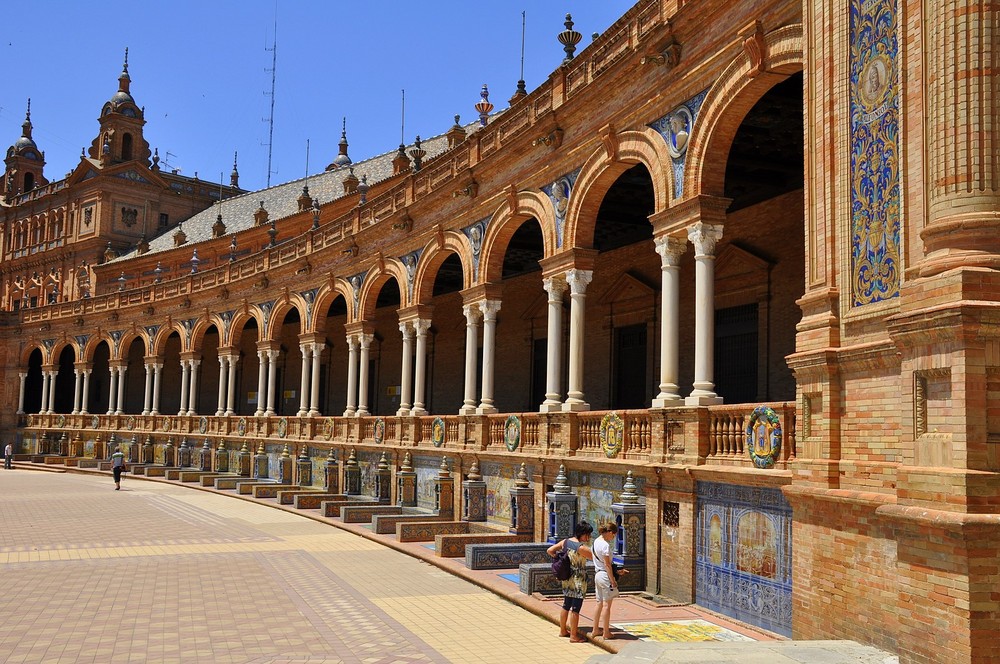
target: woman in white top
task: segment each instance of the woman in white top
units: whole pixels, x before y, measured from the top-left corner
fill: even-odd
[[[603,630],[602,638],[609,640],[614,638],[610,628],[612,603],[619,592],[612,561],[610,542],[615,538],[618,530],[617,524],[609,521],[599,525],[599,535],[593,545],[593,558],[595,569],[595,587],[597,604],[594,616],[594,631],[595,637],[599,630]],[[626,574],[627,570],[622,569],[620,574]],[[602,613],[604,618],[602,627]]]

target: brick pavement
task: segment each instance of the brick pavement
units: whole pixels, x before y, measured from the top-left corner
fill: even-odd
[[[582,661],[603,651],[590,644],[572,644],[555,636],[555,626],[456,576],[368,540],[288,512],[166,483],[125,481],[121,492],[114,492],[108,476],[22,472],[0,473],[0,568],[0,662],[493,662]]]

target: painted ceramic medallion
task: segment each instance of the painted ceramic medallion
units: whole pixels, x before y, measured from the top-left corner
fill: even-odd
[[[331,440],[333,436],[334,428],[333,422],[331,419],[327,419],[324,424],[324,435],[327,440]]]
[[[28,426],[33,426],[33,423],[34,417],[30,414],[26,416],[27,427]],[[95,423],[94,426],[96,429],[97,425],[97,416],[94,416]]]
[[[276,431],[279,438],[284,438],[287,433],[287,419],[283,417],[278,420],[277,427]]]
[[[61,427],[65,426],[66,419],[64,414],[59,414],[56,419],[56,426]]]
[[[746,432],[746,447],[755,466],[759,468],[773,468],[781,453],[782,433],[780,419],[776,412],[768,406],[758,406],[753,411],[748,422]]]
[[[98,415],[93,415],[91,419],[91,427],[95,429],[100,427],[100,419]]]
[[[247,429],[247,421],[245,417],[241,417],[238,421],[237,426],[237,433],[241,436],[245,436]]]
[[[207,417],[201,415],[199,422],[199,432],[203,434],[206,433],[208,426],[208,422]]]
[[[161,427],[160,425],[161,430],[166,431],[170,430],[171,422],[168,417],[162,417],[161,420]]]
[[[515,415],[509,415],[505,423],[504,432],[504,441],[508,451],[513,452],[517,449],[520,443],[521,433],[521,423],[519,418]]]
[[[433,421],[432,426],[432,434],[431,439],[434,446],[439,447],[443,445],[445,441],[445,425],[443,421],[440,417],[436,417]]]
[[[382,444],[384,440],[385,430],[385,420],[381,417],[375,419],[373,430],[373,436],[375,444]]]
[[[130,431],[134,429],[136,424],[136,420],[134,416],[129,416],[126,421],[126,428]]]
[[[615,412],[609,412],[602,418],[600,428],[600,441],[601,447],[608,458],[612,458],[618,455],[622,448],[623,444],[624,424],[622,418]]]

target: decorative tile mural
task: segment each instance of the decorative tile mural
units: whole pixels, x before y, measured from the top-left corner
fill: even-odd
[[[483,478],[487,486],[486,493],[486,505],[487,521],[509,526],[511,518],[510,492],[514,485],[515,477],[521,465],[517,464],[504,464],[489,462],[483,462],[480,467]],[[533,476],[534,469],[530,466],[526,466],[526,471],[529,477]]]
[[[382,453],[359,451],[357,455],[361,473],[361,494],[365,496],[374,497],[376,494],[376,470]]]
[[[565,174],[552,183],[542,187],[542,191],[549,197],[553,205],[556,231],[556,241],[557,247],[563,247],[563,232],[571,194],[580,170],[579,168],[569,173]]]
[[[417,494],[417,506],[422,508],[435,509],[435,483],[440,467],[440,458],[418,456],[413,458],[413,466],[416,474]]]
[[[686,154],[690,136],[693,131],[697,117],[708,91],[708,89],[699,93],[666,115],[653,122],[649,126],[658,132],[666,142],[672,161],[672,171],[674,179],[674,199],[682,199],[684,192],[683,188]]]
[[[625,476],[576,471],[569,471],[568,476],[569,482],[578,496],[579,506],[579,518],[585,520],[596,528],[603,521],[615,520],[610,506],[619,500],[623,489]],[[644,480],[640,477],[634,477],[637,493],[642,497],[644,490]]]
[[[896,5],[893,0],[850,0],[850,135],[851,157],[850,169],[851,193],[851,266],[852,306],[856,307],[898,297],[900,282],[900,200],[898,135],[899,127],[897,57],[898,51]]]
[[[792,510],[779,489],[753,487],[698,481],[697,487],[696,564],[696,602],[701,606],[791,638],[792,599]]]

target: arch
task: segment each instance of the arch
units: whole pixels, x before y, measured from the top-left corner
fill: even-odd
[[[42,360],[42,365],[46,364],[46,353],[44,348],[41,344],[33,342],[25,346],[22,350],[20,356],[20,365],[25,367],[29,364],[30,357],[36,349],[40,353]]]
[[[130,133],[126,132],[122,135],[121,150],[121,157],[122,161],[129,161],[133,159],[133,139]]]
[[[654,196],[654,213],[667,208],[673,196],[673,176],[672,163],[666,143],[656,131],[648,126],[640,130],[617,133],[617,147],[614,158],[610,158],[606,147],[598,148],[588,157],[576,181],[567,212],[563,247],[591,248],[600,204],[606,193],[622,174],[637,164],[645,166],[652,180]]]
[[[471,247],[465,234],[458,231],[449,231],[444,233],[441,242],[433,241],[426,245],[422,253],[415,273],[412,300],[414,304],[426,303],[432,298],[435,279],[438,271],[443,262],[452,254],[456,254],[461,262],[463,275],[463,289],[470,288],[473,282],[472,266],[473,260]]]
[[[26,172],[24,176],[23,193],[29,192],[35,188],[35,183],[34,174],[30,172]]]
[[[496,211],[487,227],[480,251],[478,271],[473,283],[499,282],[502,276],[503,262],[507,247],[516,230],[527,220],[533,218],[537,220],[542,230],[544,257],[551,257],[556,251],[556,235],[554,210],[548,197],[540,191],[523,191],[516,194],[516,209],[511,209],[511,201],[505,201]]]
[[[324,331],[327,312],[337,298],[342,297],[347,305],[349,321],[352,317],[352,308],[349,304],[353,302],[352,291],[349,282],[339,277],[329,284],[325,284],[319,288],[313,304],[313,315],[307,331],[311,333],[318,333]]]
[[[50,356],[52,361],[55,362],[60,356],[64,349],[69,346],[72,351],[74,356],[74,361],[78,361],[82,358],[79,357],[77,345],[71,340],[65,337],[56,341],[52,348]]]
[[[113,359],[119,359],[124,360],[128,358],[129,350],[133,342],[138,339],[142,342],[144,354],[146,350],[150,347],[148,337],[142,328],[135,327],[124,332],[119,342],[118,357]]]
[[[369,270],[368,277],[362,286],[358,301],[358,320],[371,320],[374,315],[378,295],[383,287],[391,278],[395,280],[400,292],[400,303],[399,308],[403,308],[409,305],[406,286],[407,282],[405,267],[396,259],[385,259],[383,269],[375,268]]]
[[[82,350],[82,359],[86,362],[92,362],[94,354],[101,343],[106,343],[109,350],[109,358],[114,345],[113,340],[104,332],[99,332],[88,339]]]
[[[256,307],[246,307],[235,314],[230,324],[229,328],[228,337],[225,341],[225,345],[231,345],[238,344],[244,327],[250,320],[254,320],[257,325],[258,341],[260,341],[260,335],[263,329],[263,322]]]
[[[800,23],[777,29],[765,35],[765,57],[762,66],[765,72],[755,76],[750,75],[754,66],[746,51],[742,51],[726,68],[710,89],[703,103],[693,130],[688,150],[684,179],[685,199],[703,194],[723,196],[727,156],[742,120],[754,105],[776,84],[803,69],[803,29]]]
[[[146,347],[152,349],[152,355],[161,357],[165,354],[167,340],[172,333],[176,332],[180,338],[181,344],[181,351],[185,351],[184,342],[186,336],[185,331],[179,322],[171,321],[169,324],[161,326],[154,337]]]
[[[195,351],[201,350],[201,346],[205,335],[211,326],[215,326],[220,335],[220,340],[224,328],[222,323],[215,314],[210,314],[206,317],[199,317],[192,328],[190,336],[190,350]]]
[[[277,341],[281,331],[276,333],[275,330],[279,330],[287,314],[294,309],[298,313],[300,322],[300,333],[305,331],[305,323],[307,320],[308,305],[298,293],[290,293],[285,297],[279,299],[275,304],[271,312],[264,341]]]

